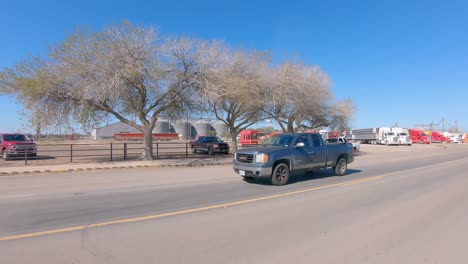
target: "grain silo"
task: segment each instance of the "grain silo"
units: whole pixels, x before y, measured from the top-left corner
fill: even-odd
[[[153,133],[169,133],[170,131],[170,124],[168,120],[164,119],[158,119],[153,130]]]
[[[191,137],[191,124],[188,122],[184,120],[178,120],[171,122],[171,124],[177,134],[178,132],[179,136],[180,134],[182,139],[187,139]]]
[[[199,120],[192,123],[192,126],[196,129],[195,136],[209,136],[209,132],[211,127],[211,123],[203,120]]]
[[[224,122],[220,121],[215,121],[217,122],[212,123],[212,126],[216,132],[217,136],[221,138],[223,138],[227,136],[228,130],[227,126]]]

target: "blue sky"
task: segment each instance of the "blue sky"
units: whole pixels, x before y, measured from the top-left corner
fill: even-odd
[[[468,86],[468,1],[400,1],[396,0],[288,1],[164,1],[87,1],[22,1],[0,0],[0,35],[0,69],[14,65],[17,61],[30,55],[45,55],[49,44],[59,42],[78,27],[87,27],[95,30],[127,20],[135,24],[155,25],[164,34],[183,34],[205,39],[221,39],[231,45],[270,51],[278,62],[283,57],[292,57],[321,67],[331,78],[336,99],[352,98],[358,108],[352,123],[354,128],[390,126],[398,122],[400,126],[406,127],[440,121],[444,117],[451,126],[458,120],[458,127],[464,131],[468,130],[468,119],[465,102]],[[1,114],[0,130],[7,131],[15,130],[21,127],[18,112],[21,108],[14,99],[0,96]]]

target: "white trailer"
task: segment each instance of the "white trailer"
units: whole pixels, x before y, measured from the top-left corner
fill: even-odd
[[[412,145],[412,141],[410,135],[409,136],[409,131],[410,130],[399,127],[392,127],[391,129],[396,135],[398,139],[398,143],[401,145]]]
[[[398,139],[395,133],[391,131],[391,128],[387,127],[381,127],[377,128],[355,129],[351,130],[351,138],[357,141],[367,144],[376,144],[395,145],[399,145]]]

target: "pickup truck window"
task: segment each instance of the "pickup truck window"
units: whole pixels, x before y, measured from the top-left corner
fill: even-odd
[[[7,141],[28,141],[28,140],[24,135],[18,134],[13,134],[9,135],[4,135],[4,140]]]
[[[289,146],[291,143],[294,137],[292,135],[288,134],[279,134],[281,135],[276,135],[271,137],[265,141],[262,145],[285,146]]]
[[[307,135],[302,135],[298,137],[296,143],[294,144],[300,143],[304,143],[304,147],[309,148],[311,147],[311,143]]]
[[[312,140],[314,147],[320,147],[321,145],[321,141],[318,135],[311,135],[312,139]]]

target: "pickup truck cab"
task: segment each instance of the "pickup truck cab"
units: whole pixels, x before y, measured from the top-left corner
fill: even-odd
[[[15,134],[0,134],[0,147],[2,158],[7,161],[11,157],[24,157],[25,155],[35,157],[37,154],[37,147],[35,143],[31,140],[27,138],[24,134]]]
[[[237,151],[234,155],[233,166],[234,171],[241,176],[247,179],[252,178],[270,178],[273,185],[283,185],[288,182],[291,172],[304,171],[332,167],[335,175],[341,176],[346,174],[348,164],[354,161],[353,151],[353,147],[350,143],[338,144],[325,144],[320,134],[316,133],[286,133],[273,136],[266,140],[263,144],[256,147],[251,147]]]
[[[209,155],[213,155],[216,153],[221,153],[228,154],[229,152],[229,145],[217,137],[213,136],[200,136],[194,141],[190,141],[189,144],[193,154],[199,151],[208,153]]]

